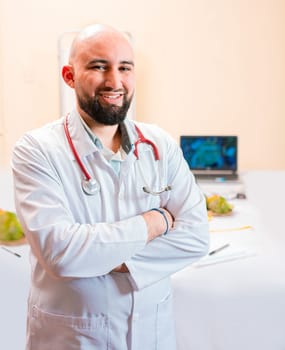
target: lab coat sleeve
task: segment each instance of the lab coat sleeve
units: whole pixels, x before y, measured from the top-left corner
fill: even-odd
[[[41,149],[41,145],[30,135],[26,135],[16,145],[13,154],[12,164],[14,176],[14,187],[16,211],[34,255],[46,271],[55,278],[79,278],[100,276],[106,274],[139,251],[145,246],[147,238],[147,228],[143,217],[139,215],[115,223],[97,223],[93,225],[86,223],[79,223],[75,221],[69,207],[73,197],[67,198],[66,189],[64,190],[56,169],[46,156],[45,150]],[[134,232],[133,227],[137,228]]]
[[[174,273],[199,259],[208,252],[209,238],[208,218],[205,201],[205,197],[196,183],[193,175],[189,170],[188,164],[185,161],[181,150],[175,142],[165,135],[161,138],[168,140],[168,147],[159,147],[168,151],[162,155],[167,158],[167,163],[168,183],[172,185],[172,189],[170,197],[165,208],[171,212],[175,219],[173,228],[168,233],[153,240],[142,250],[125,263],[130,271],[130,280],[135,290],[141,289],[168,277]]]

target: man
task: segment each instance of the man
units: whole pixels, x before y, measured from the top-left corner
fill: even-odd
[[[27,333],[27,350],[74,349],[152,350],[175,350],[175,339],[170,276],[204,255],[208,248],[208,227],[205,202],[176,143],[159,128],[125,119],[134,93],[134,57],[132,48],[127,37],[119,31],[105,25],[95,25],[85,28],[72,43],[69,64],[62,68],[63,79],[76,92],[76,109],[68,115],[37,130],[27,133],[16,145],[13,157],[13,166],[17,214],[23,226],[31,248],[32,282],[29,299]],[[140,143],[144,136],[148,139],[149,143]],[[87,181],[90,175],[93,186]]]

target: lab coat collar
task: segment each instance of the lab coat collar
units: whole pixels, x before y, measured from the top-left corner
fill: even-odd
[[[134,142],[132,142],[133,137],[131,136],[131,132],[129,124],[127,119],[126,118],[124,122],[120,124],[120,128],[122,137],[122,147],[126,154],[128,154],[133,150],[133,146]]]

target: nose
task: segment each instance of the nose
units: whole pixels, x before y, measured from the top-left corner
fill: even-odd
[[[121,75],[119,71],[114,69],[111,69],[107,71],[105,75],[105,87],[111,88],[114,89],[122,88],[122,86]]]

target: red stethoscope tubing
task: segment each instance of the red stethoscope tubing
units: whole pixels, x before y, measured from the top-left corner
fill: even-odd
[[[74,156],[75,157],[77,162],[87,181],[91,180],[91,176],[90,175],[83,164],[76,150],[69,132],[68,123],[68,116],[66,116],[64,123],[64,129],[67,140]],[[145,143],[151,146],[152,147],[155,160],[159,160],[160,159],[158,150],[155,144],[150,140],[145,138],[145,137],[139,128],[135,125],[135,129],[138,135],[138,139],[135,141],[134,146],[134,154],[137,159],[139,159],[138,150],[138,145],[141,143]]]
[[[68,127],[68,116],[66,116],[64,123],[64,129],[67,140],[72,151],[80,168],[84,175],[87,181],[89,181],[91,178],[90,174],[88,173],[81,160],[76,150],[70,135]]]
[[[138,139],[137,140],[134,144],[134,154],[138,160],[139,158],[138,151],[138,147],[137,147],[140,143],[144,143],[148,144],[152,147],[154,155],[155,160],[159,160],[160,159],[158,150],[155,144],[150,140],[145,138],[145,137],[139,128],[135,124],[135,129],[138,135]]]

